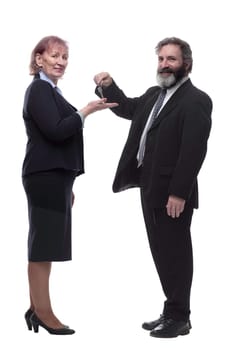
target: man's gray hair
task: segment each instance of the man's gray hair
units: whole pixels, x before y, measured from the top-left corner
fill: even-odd
[[[192,51],[189,44],[185,41],[176,37],[169,37],[160,41],[157,45],[155,49],[156,50],[156,54],[158,54],[162,47],[169,44],[177,45],[180,47],[182,54],[183,59],[186,64],[187,62],[189,66],[188,68],[188,72],[191,72],[193,64]]]

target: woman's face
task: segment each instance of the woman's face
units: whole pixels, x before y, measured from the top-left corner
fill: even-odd
[[[58,44],[54,44],[49,46],[49,48],[41,54],[36,54],[36,62],[39,67],[41,67],[41,70],[55,83],[53,84],[57,84],[58,79],[59,79],[64,75],[68,62],[68,48],[65,46]]]

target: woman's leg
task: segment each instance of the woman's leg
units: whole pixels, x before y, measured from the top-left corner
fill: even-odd
[[[51,270],[52,262],[32,262],[30,261],[28,265],[28,274],[30,294],[31,303],[31,307],[34,311],[39,319],[45,323],[48,327],[53,328],[61,328],[65,326],[56,318],[53,312],[50,299],[49,288],[49,279]]]

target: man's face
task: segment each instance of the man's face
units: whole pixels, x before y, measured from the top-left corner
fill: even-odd
[[[176,84],[182,78],[187,75],[187,65],[184,63],[181,50],[179,46],[174,44],[168,44],[163,46],[160,50],[158,54],[158,61],[157,78],[158,84],[162,87],[168,88]]]

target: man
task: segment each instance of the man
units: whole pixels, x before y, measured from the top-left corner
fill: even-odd
[[[99,73],[93,78],[97,85],[96,94],[102,93],[109,102],[113,101],[119,103],[118,107],[111,109],[115,114],[132,121],[127,141],[120,159],[113,185],[113,191],[117,192],[134,187],[140,187],[142,208],[151,251],[166,299],[161,316],[155,321],[143,323],[142,327],[150,332],[150,336],[168,338],[188,334],[191,328],[190,317],[190,294],[193,270],[192,244],[190,231],[193,209],[198,207],[198,195],[197,176],[202,165],[207,151],[207,142],[211,127],[212,101],[206,93],[193,86],[188,75],[192,69],[192,52],[189,44],[178,38],[166,38],[158,43],[156,50],[158,57],[157,82],[159,86],[149,88],[142,96],[135,98],[129,98],[118,87],[109,74],[105,72]]]

